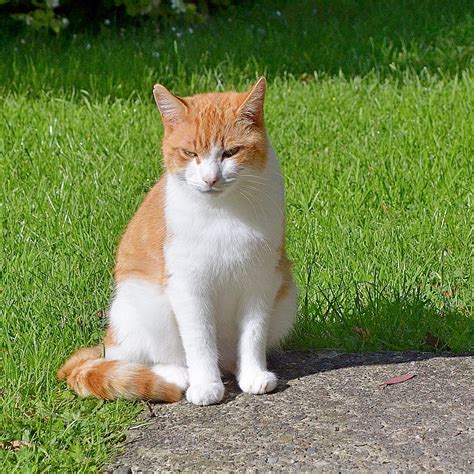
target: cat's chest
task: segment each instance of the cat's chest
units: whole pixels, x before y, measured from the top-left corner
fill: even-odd
[[[197,278],[214,278],[225,281],[229,277],[234,280],[240,276],[265,272],[269,268],[275,268],[282,242],[283,232],[282,194],[280,186],[264,187],[262,192],[254,187],[254,194],[242,196],[238,189],[223,196],[215,197],[216,201],[211,197],[190,192],[175,180],[169,179],[168,184],[165,210],[167,237],[165,257],[168,274],[187,274]]]
[[[203,215],[199,216],[195,215],[172,219],[172,231],[166,247],[167,259],[170,265],[198,269],[211,269],[216,272],[236,271],[240,267],[246,267],[250,265],[255,265],[262,262],[274,246],[269,233],[263,226],[257,226],[229,216],[214,218]]]

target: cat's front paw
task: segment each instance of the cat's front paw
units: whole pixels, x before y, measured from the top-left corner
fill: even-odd
[[[222,399],[224,395],[224,385],[220,382],[214,382],[216,383],[200,384],[191,385],[188,389],[186,393],[186,397],[187,401],[193,404],[202,406],[214,404],[219,403]]]
[[[258,372],[254,372],[244,373],[239,376],[239,385],[243,392],[254,394],[262,394],[270,392],[274,390],[277,386],[278,381],[276,376],[274,373],[267,371],[260,371]]]

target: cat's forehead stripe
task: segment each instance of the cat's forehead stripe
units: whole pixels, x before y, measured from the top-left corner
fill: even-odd
[[[246,98],[246,94],[232,92],[230,93],[214,93],[204,94],[183,98],[187,105],[186,119],[166,133],[163,142],[165,164],[169,172],[180,172],[188,166],[188,160],[184,159],[179,150],[183,149],[198,153],[200,161],[211,155],[211,150],[213,146],[220,148],[219,155],[225,148],[242,147],[242,151],[233,160],[246,165],[257,168],[262,168],[266,161],[266,133],[263,125],[250,128],[242,121],[238,121],[242,101]]]

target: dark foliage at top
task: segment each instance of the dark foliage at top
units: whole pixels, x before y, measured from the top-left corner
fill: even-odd
[[[100,1],[86,0],[79,2],[72,0],[0,0],[0,13],[9,14],[11,18],[18,20],[35,29],[46,29],[58,33],[66,28],[80,29],[86,27],[97,28],[102,24],[138,22],[144,19],[153,19],[163,23],[199,23],[204,21],[210,13],[230,6],[237,2],[233,0],[98,0]]]

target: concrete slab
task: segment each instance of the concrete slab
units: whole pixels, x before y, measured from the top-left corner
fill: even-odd
[[[349,354],[326,351],[322,352],[288,352],[273,354],[269,363],[281,378],[277,391],[263,396],[252,396],[240,393],[233,379],[226,380],[227,394],[223,404],[200,408],[184,403],[154,406],[154,418],[147,413],[141,427],[130,430],[123,455],[113,463],[117,473],[155,471],[293,471],[330,472],[356,470],[383,472],[397,470],[426,471],[474,472],[473,457],[474,360],[472,354],[458,355],[408,352],[400,353]],[[408,372],[416,372],[416,377],[403,383],[382,388],[382,381]]]

